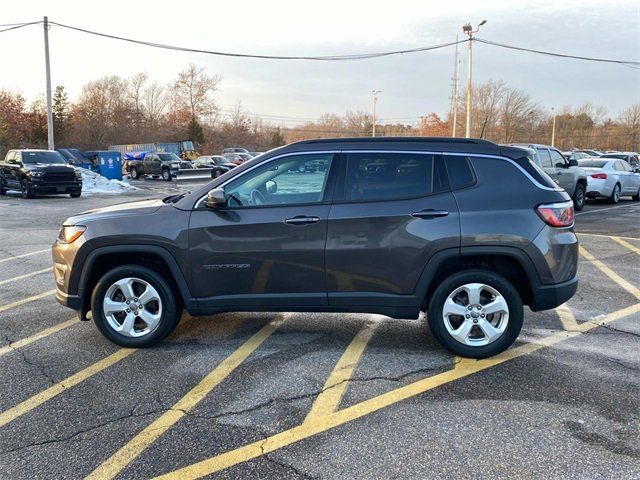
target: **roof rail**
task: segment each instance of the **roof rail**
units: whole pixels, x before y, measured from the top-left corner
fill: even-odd
[[[445,143],[474,144],[495,145],[495,143],[481,139],[450,137],[349,137],[339,138],[325,138],[304,140],[294,143],[303,144],[330,143],[383,142],[404,142],[427,143]]]

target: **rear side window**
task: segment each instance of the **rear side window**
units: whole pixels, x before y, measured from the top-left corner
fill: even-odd
[[[551,188],[557,188],[558,186],[553,180],[534,160],[529,157],[524,157],[513,160],[521,167],[532,177],[539,183],[543,186]]]
[[[346,168],[345,201],[371,201],[394,200],[424,196],[434,193],[434,156],[430,154],[414,154],[376,152],[372,153],[354,153],[348,155]]]
[[[453,156],[445,155],[445,161],[449,180],[450,188],[453,190],[459,190],[474,185],[476,181],[475,173],[469,161],[468,157],[458,156]]]

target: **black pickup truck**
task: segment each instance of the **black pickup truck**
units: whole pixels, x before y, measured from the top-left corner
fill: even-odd
[[[68,194],[74,198],[80,197],[82,189],[82,176],[80,171],[69,165],[59,152],[48,150],[10,150],[6,155],[4,161],[0,161],[0,195],[4,195],[7,190],[19,190],[24,198],[33,198],[37,193],[50,194]]]
[[[170,181],[173,177],[177,175],[182,160],[175,153],[157,152],[149,152],[140,155],[139,159],[137,155],[126,159],[126,164],[125,168],[132,180],[138,179],[142,175],[161,176],[166,181]]]

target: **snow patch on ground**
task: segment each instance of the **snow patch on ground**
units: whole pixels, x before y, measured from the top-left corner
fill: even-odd
[[[115,194],[137,190],[137,187],[130,185],[127,181],[111,180],[85,168],[80,168],[82,175],[83,184],[82,189],[82,194],[103,194],[101,193]]]

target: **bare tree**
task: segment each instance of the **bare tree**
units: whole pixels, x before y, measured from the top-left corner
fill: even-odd
[[[141,101],[143,114],[148,125],[153,128],[159,124],[167,108],[168,102],[167,93],[165,87],[154,81],[146,87],[142,93],[142,97]]]
[[[218,75],[210,76],[205,74],[205,69],[194,64],[190,64],[186,69],[179,73],[177,80],[171,86],[172,101],[174,108],[180,109],[183,108],[188,108],[192,118],[209,115],[217,110],[215,102],[212,96],[221,80]]]
[[[626,134],[625,149],[629,150],[640,151],[640,103],[636,103],[623,111],[619,117],[619,122],[622,126]]]

